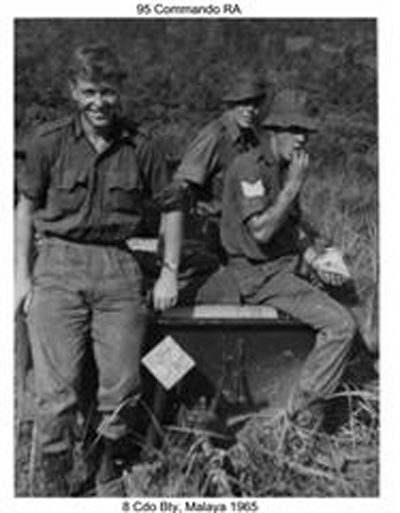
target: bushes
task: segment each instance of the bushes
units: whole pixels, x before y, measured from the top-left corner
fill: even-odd
[[[78,20],[61,19],[57,20],[16,20],[16,101],[21,112],[34,103],[45,108],[64,108],[67,101],[64,83],[65,67],[71,51],[77,44],[100,39],[108,41],[119,51],[126,64],[131,78],[127,92],[131,109],[139,120],[155,121],[161,119],[167,124],[170,113],[178,107],[184,107],[180,117],[182,124],[189,114],[195,114],[195,126],[201,125],[207,117],[218,113],[220,94],[229,74],[242,67],[254,67],[267,79],[272,77],[272,89],[286,85],[298,85],[309,90],[327,112],[351,114],[361,110],[374,122],[376,118],[376,75],[373,71],[375,54],[375,24],[365,20],[337,20],[317,22],[313,20],[155,20],[82,19]],[[309,44],[297,50],[287,43],[301,35]],[[326,52],[327,41],[332,49]]]

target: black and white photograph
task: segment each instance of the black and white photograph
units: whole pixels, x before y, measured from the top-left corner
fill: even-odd
[[[214,511],[206,500],[224,499],[222,511],[264,511],[263,498],[380,498],[380,270],[378,54],[379,26],[377,17],[289,17],[206,16],[194,2],[132,4],[132,17],[14,17],[13,24],[14,107],[13,152],[14,297],[13,310],[13,482],[15,498],[119,498],[118,510],[136,511],[137,499],[164,499],[166,512]],[[172,500],[186,498],[178,507]],[[139,14],[138,7],[153,10]]]

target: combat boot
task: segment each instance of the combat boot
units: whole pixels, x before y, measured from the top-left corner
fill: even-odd
[[[115,441],[104,438],[101,441],[101,450],[98,470],[96,476],[96,495],[99,497],[122,497],[126,496],[122,473],[122,469],[117,462],[117,445]]]

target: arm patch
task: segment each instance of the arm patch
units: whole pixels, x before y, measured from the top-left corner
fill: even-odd
[[[253,198],[259,197],[265,195],[265,188],[261,180],[262,179],[260,179],[253,183],[245,181],[241,181],[240,183],[242,192],[245,197],[250,199]]]

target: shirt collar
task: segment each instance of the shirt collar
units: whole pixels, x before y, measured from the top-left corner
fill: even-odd
[[[120,140],[132,140],[132,132],[126,124],[122,118],[118,118],[115,123],[113,133],[113,138],[115,141]],[[84,135],[84,130],[82,124],[80,113],[76,113],[73,118],[73,128],[74,136],[78,139]]]
[[[83,136],[84,132],[79,113],[76,113],[73,118],[72,123],[73,131],[74,135],[77,139]]]
[[[277,164],[276,158],[275,157],[272,151],[270,138],[267,134],[266,132],[260,134],[260,152],[264,161],[268,164],[270,165]]]
[[[235,142],[240,138],[241,132],[241,131],[238,125],[234,119],[232,114],[230,111],[226,111],[222,116],[222,122],[228,133],[233,142]]]

